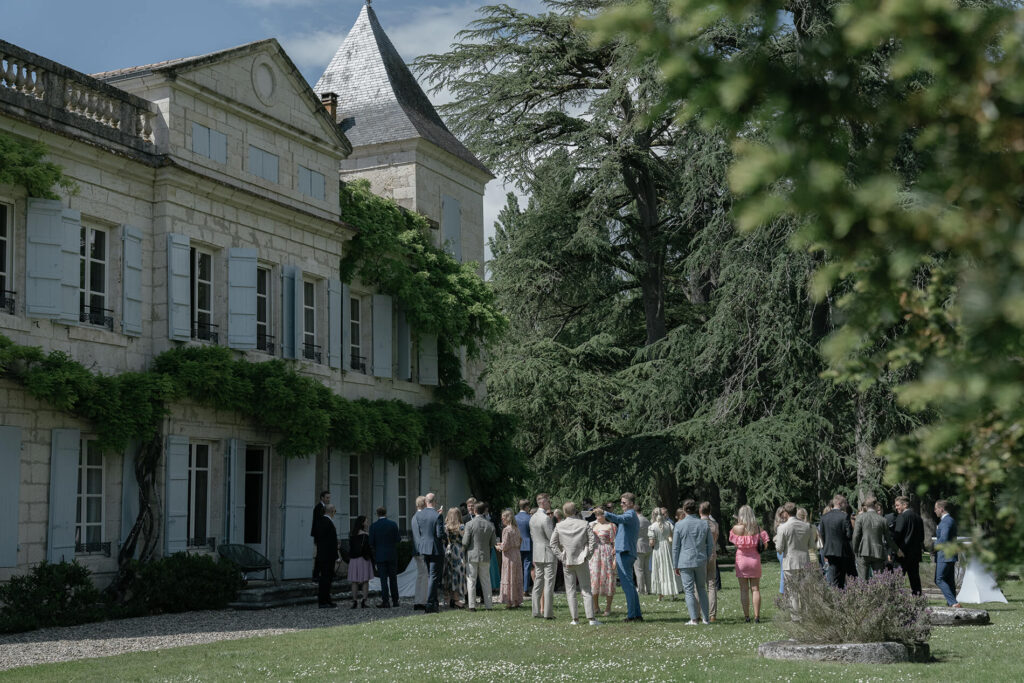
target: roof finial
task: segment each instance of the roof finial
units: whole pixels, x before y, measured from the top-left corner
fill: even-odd
[[[365,3],[367,7],[370,7],[372,3],[372,0],[365,0]]]

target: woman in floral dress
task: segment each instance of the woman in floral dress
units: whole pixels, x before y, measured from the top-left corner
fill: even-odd
[[[606,596],[606,607],[602,616],[609,616],[615,589],[616,573],[614,543],[617,529],[615,524],[606,521],[603,508],[595,508],[596,519],[592,526],[597,542],[597,546],[593,555],[590,560],[590,569],[595,615],[599,608],[599,596]]]
[[[499,603],[506,604],[508,609],[518,608],[522,604],[524,590],[522,564],[520,549],[522,539],[514,517],[511,510],[504,510],[501,517],[503,528],[500,542],[495,548],[501,553],[503,562],[501,566]]]
[[[459,508],[452,508],[447,513],[444,527],[446,542],[444,569],[442,583],[442,589],[447,595],[450,608],[463,608],[465,603],[467,584],[465,568],[464,553],[462,542],[464,527],[462,523],[462,516]]]
[[[674,599],[678,592],[676,577],[673,566],[671,553],[673,526],[671,522],[666,519],[660,508],[655,508],[652,512],[652,522],[648,530],[648,538],[651,544],[652,554],[651,592],[657,594],[660,602],[665,595],[671,595]]]

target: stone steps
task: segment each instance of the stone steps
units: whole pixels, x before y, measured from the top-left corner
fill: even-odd
[[[275,584],[269,581],[250,581],[248,585],[240,591],[237,600],[228,604],[231,608],[241,610],[256,610],[287,606],[316,603],[318,584],[310,580],[293,580]],[[348,580],[335,579],[332,585],[331,595],[334,600],[349,599],[352,593]]]

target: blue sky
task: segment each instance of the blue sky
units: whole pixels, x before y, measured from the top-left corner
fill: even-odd
[[[364,0],[173,0],[159,5],[142,0],[31,0],[4,4],[0,32],[1,38],[75,69],[91,73],[207,53],[266,38],[276,37],[310,83],[315,83],[358,16]],[[480,2],[460,0],[374,0],[373,8],[395,46],[407,61],[426,53],[446,51],[455,34],[476,17],[479,6],[500,1]],[[500,179],[490,182],[485,200],[485,232],[493,235],[493,222],[507,192]],[[499,0],[520,9],[535,11],[541,8],[541,0]],[[438,103],[446,96],[431,96]]]

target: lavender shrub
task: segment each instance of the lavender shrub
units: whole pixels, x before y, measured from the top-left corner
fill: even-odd
[[[904,583],[904,574],[899,571],[877,573],[868,581],[849,578],[845,589],[838,589],[829,585],[819,570],[809,569],[795,574],[787,573],[785,585],[786,594],[776,598],[779,625],[797,642],[812,644],[899,642],[910,646],[926,642],[931,632],[926,616],[927,600],[921,596],[913,596]]]

